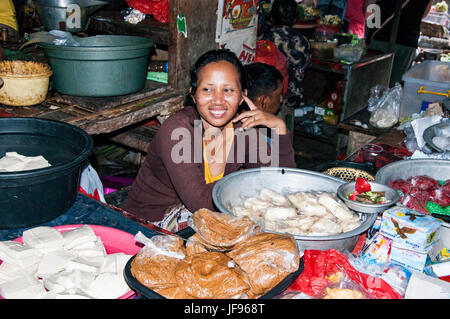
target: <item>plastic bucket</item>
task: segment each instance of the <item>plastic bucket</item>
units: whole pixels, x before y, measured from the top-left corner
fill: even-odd
[[[2,87],[0,84],[0,103],[12,106],[28,106],[38,104],[44,101],[47,96],[50,76],[52,75],[52,71],[48,65],[40,63],[21,61],[5,61],[0,63],[0,77],[4,83]]]
[[[87,160],[93,149],[93,140],[84,130],[72,125],[57,121],[33,118],[0,118],[0,158],[4,156],[6,152],[15,152],[27,156],[35,156],[42,155],[52,166],[28,171],[6,172],[0,172],[0,229],[24,227],[40,224],[53,219],[67,211],[73,204],[77,195],[81,172],[87,164]]]
[[[91,37],[74,37],[81,46],[62,46],[45,43],[40,44],[48,59],[54,73],[54,88],[60,93],[77,96],[91,96],[95,97],[125,95],[144,89],[147,73],[150,51],[154,44],[151,40],[143,37],[112,35],[100,35]]]

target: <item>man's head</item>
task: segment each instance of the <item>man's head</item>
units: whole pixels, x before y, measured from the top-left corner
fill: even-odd
[[[258,62],[250,64],[244,66],[244,72],[246,80],[247,95],[259,109],[263,110],[270,113],[275,114],[279,111],[283,96],[282,94],[283,90],[283,77],[279,70],[272,66],[267,64]]]

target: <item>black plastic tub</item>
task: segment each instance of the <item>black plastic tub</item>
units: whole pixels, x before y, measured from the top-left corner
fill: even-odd
[[[58,121],[34,118],[0,118],[0,158],[4,156],[6,152],[15,152],[27,156],[35,156],[42,155],[52,166],[43,168],[26,171],[8,172],[0,172],[0,229],[26,227],[40,224],[53,219],[67,211],[73,204],[77,195],[81,173],[88,163],[88,158],[93,148],[93,140],[85,131],[75,126]]]

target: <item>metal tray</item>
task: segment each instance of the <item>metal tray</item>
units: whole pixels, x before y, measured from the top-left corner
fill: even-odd
[[[168,299],[153,290],[140,283],[131,273],[131,264],[134,259],[137,256],[135,255],[128,261],[124,269],[124,277],[125,281],[132,290],[135,291],[138,297],[148,299]],[[291,273],[286,277],[277,285],[264,295],[261,296],[257,299],[272,299],[277,296],[283,292],[296,280],[299,275],[303,272],[304,266],[303,258],[301,258],[299,264],[299,268],[295,272]],[[176,233],[184,238],[188,238],[195,233],[192,228],[188,228],[184,230]]]
[[[437,137],[436,131],[437,129],[442,128],[449,126],[450,126],[450,120],[446,119],[444,120],[443,120],[439,123],[433,125],[424,130],[423,134],[423,138],[428,145],[429,145],[435,150],[439,152],[444,152],[446,151],[442,149],[435,145],[432,140],[436,135]]]

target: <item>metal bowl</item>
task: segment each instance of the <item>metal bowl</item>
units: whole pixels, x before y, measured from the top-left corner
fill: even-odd
[[[287,194],[304,191],[315,191],[336,192],[339,186],[345,183],[343,180],[317,172],[299,169],[285,168],[266,167],[238,171],[225,176],[215,184],[212,192],[213,200],[218,210],[223,213],[233,215],[231,210],[233,206],[242,206],[246,198],[259,196],[260,190],[265,187],[283,194]],[[334,249],[341,251],[349,250],[353,250],[357,242],[359,235],[363,233],[373,225],[377,217],[377,214],[358,213],[362,222],[360,226],[348,232],[340,234],[325,236],[302,236],[294,235],[300,250],[313,249],[321,250]]]
[[[411,160],[405,160],[394,162],[382,167],[376,174],[375,179],[377,183],[388,185],[393,181],[399,179],[406,179],[415,176],[426,175],[437,180],[443,180],[450,179],[450,160],[428,159],[413,159]]]
[[[444,152],[447,151],[443,149],[434,144],[433,139],[435,136],[439,136],[439,130],[444,128],[450,126],[450,120],[446,119],[445,119],[438,123],[433,125],[424,130],[423,134],[423,138],[428,145],[429,145],[435,150],[439,152]]]
[[[347,195],[355,190],[355,186],[356,182],[349,183],[343,184],[338,187],[337,194],[340,199],[343,200],[347,207],[355,211],[363,213],[374,214],[381,212],[385,210],[396,203],[399,199],[399,195],[397,191],[390,187],[386,185],[368,181],[372,190],[375,191],[385,191],[385,198],[390,202],[382,204],[368,204],[355,201],[348,199]]]

